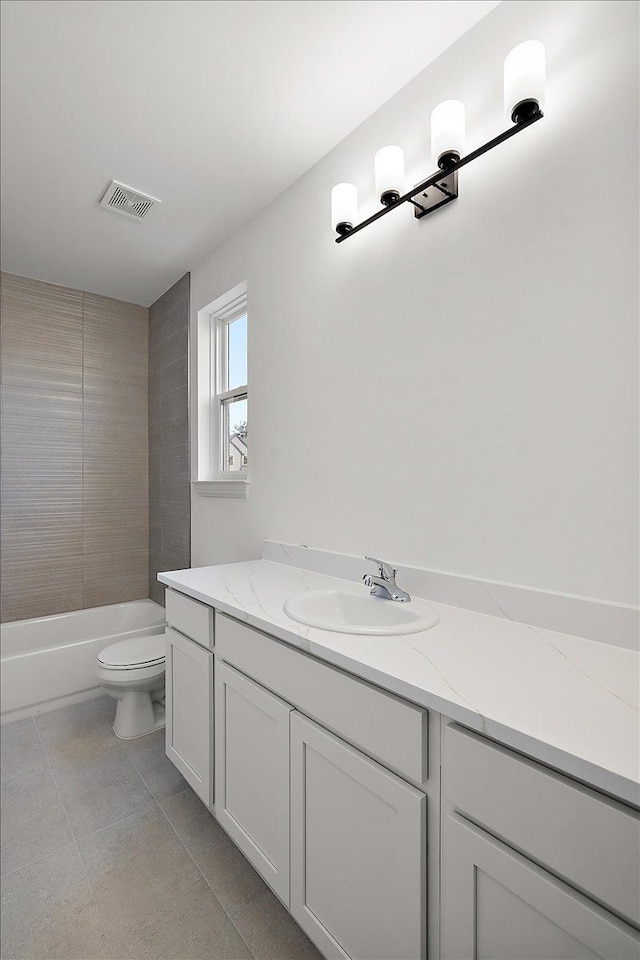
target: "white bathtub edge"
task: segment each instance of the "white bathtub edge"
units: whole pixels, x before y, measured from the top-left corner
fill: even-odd
[[[101,693],[96,673],[97,657],[100,650],[122,639],[148,634],[164,634],[164,609],[153,601],[147,600],[111,605],[111,610],[115,615],[110,623],[110,607],[95,608],[5,625],[21,631],[25,630],[25,649],[14,649],[15,638],[0,658],[0,723],[14,721],[78,701],[90,699]],[[69,621],[69,642],[59,643]],[[139,612],[143,604],[149,613],[141,621]],[[78,640],[84,625],[86,629],[85,639]],[[129,619],[126,615],[128,608],[136,615]]]

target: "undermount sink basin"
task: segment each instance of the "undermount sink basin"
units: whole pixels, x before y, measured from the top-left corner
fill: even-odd
[[[319,590],[300,593],[288,598],[283,605],[284,612],[293,620],[311,626],[340,633],[375,635],[398,635],[424,631],[435,625],[440,617],[423,601],[419,600],[403,603],[374,597],[369,594],[357,594],[334,590]]]

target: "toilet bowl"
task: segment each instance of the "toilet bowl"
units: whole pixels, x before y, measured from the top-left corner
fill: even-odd
[[[164,726],[165,720],[164,693],[165,669],[165,640],[163,632],[121,640],[103,649],[98,655],[97,668],[97,678],[104,692],[118,700],[113,727],[114,732],[120,739],[131,739],[145,735]]]

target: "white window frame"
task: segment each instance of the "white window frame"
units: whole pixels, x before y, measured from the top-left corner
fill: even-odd
[[[224,416],[223,409],[225,404],[234,399],[246,399],[248,414],[249,396],[248,383],[222,392],[220,387],[226,380],[227,349],[229,324],[246,313],[248,322],[247,282],[243,282],[197,312],[197,329],[196,382],[197,404],[194,417],[197,436],[197,451],[192,486],[199,495],[225,497],[246,497],[249,483],[247,467],[233,471],[224,469],[225,442],[223,438]]]
[[[228,333],[230,324],[244,315],[248,316],[245,295],[243,304],[219,315],[212,315],[211,322],[216,327],[210,342],[213,352],[210,368],[214,373],[211,394],[211,401],[214,407],[211,417],[211,424],[213,431],[211,446],[217,457],[216,480],[246,479],[248,467],[243,467],[239,470],[229,470],[224,468],[228,458],[228,426],[225,422],[224,408],[235,400],[247,400],[247,418],[248,416],[248,384],[244,384],[225,391],[219,391],[219,386],[228,382]]]

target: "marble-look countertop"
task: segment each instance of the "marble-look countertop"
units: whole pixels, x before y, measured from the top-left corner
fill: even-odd
[[[285,599],[302,591],[334,588],[360,594],[365,586],[291,566],[261,560],[159,573],[160,582],[412,702],[438,712],[625,801],[640,804],[640,655],[634,651],[429,601],[439,618],[438,624],[425,632],[396,636],[356,636],[304,626],[290,619],[282,610]]]

